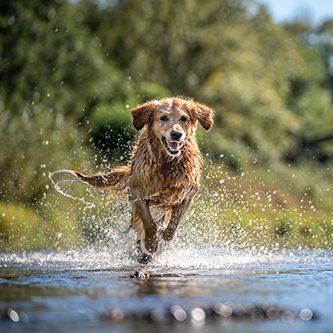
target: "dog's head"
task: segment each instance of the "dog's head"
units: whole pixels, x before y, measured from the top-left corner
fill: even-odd
[[[213,124],[213,109],[189,99],[185,99],[174,97],[158,100],[154,100],[143,104],[136,107],[132,110],[133,124],[136,129],[140,130],[146,125],[159,141],[169,155],[175,157],[180,156],[184,145],[192,139],[198,122],[202,125],[205,130],[209,130]]]

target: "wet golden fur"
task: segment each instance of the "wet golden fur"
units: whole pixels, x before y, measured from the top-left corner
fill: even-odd
[[[151,254],[156,252],[160,240],[169,241],[174,237],[179,222],[189,206],[198,189],[202,170],[202,161],[195,137],[195,132],[198,122],[208,131],[213,123],[213,110],[206,106],[189,99],[175,97],[147,102],[132,109],[133,124],[136,129],[142,131],[137,140],[133,150],[130,165],[116,168],[106,175],[86,176],[78,172],[74,172],[80,179],[94,186],[121,190],[129,187],[132,210],[131,227],[136,230],[141,241],[142,251]],[[173,132],[181,134],[181,139],[174,141],[171,137]]]

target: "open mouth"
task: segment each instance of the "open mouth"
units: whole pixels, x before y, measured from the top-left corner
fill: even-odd
[[[181,153],[181,148],[183,147],[184,143],[184,141],[178,141],[168,140],[164,137],[162,137],[162,141],[164,146],[169,154],[172,156],[179,156]]]

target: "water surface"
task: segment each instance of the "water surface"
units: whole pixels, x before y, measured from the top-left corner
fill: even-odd
[[[138,332],[169,332],[171,328],[176,332],[285,332],[332,332],[333,324],[333,252],[317,250],[295,250],[268,252],[261,253],[257,251],[243,250],[234,250],[208,246],[199,246],[190,248],[167,249],[152,263],[145,268],[154,276],[147,280],[139,280],[130,277],[136,269],[140,268],[131,254],[120,247],[104,249],[93,248],[61,252],[0,253],[0,310],[3,314],[12,308],[19,317],[19,322],[4,318],[0,322],[1,332]],[[230,302],[239,304],[260,303],[270,303],[296,311],[308,308],[318,315],[318,319],[309,321],[295,320],[240,320],[204,321],[200,327],[195,327],[189,323],[176,323],[171,326],[143,321],[124,320],[118,322],[107,320],[101,320],[101,315],[112,309],[119,309],[124,312],[142,310],[157,310],[179,305],[187,310],[208,307],[219,302]]]

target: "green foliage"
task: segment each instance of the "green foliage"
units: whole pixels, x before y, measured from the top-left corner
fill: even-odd
[[[217,156],[223,154],[229,157],[231,165],[244,166],[254,160],[264,163],[277,163],[293,147],[297,147],[298,141],[294,138],[316,135],[332,130],[332,124],[327,121],[331,110],[327,93],[320,86],[325,80],[325,65],[319,52],[315,47],[299,43],[295,38],[301,28],[306,30],[305,36],[309,37],[315,31],[310,24],[296,28],[290,25],[280,26],[273,23],[265,7],[249,1],[226,1],[208,0],[203,7],[199,1],[147,1],[143,4],[135,1],[117,2],[109,5],[101,6],[92,1],[82,1],[78,5],[83,23],[101,39],[105,51],[126,76],[131,76],[136,86],[152,81],[166,87],[172,94],[189,95],[206,102],[216,108],[216,124],[212,140],[204,142],[203,149],[210,150]],[[316,111],[312,111],[313,104],[308,96],[316,94]],[[297,82],[302,85],[302,90],[297,92]],[[312,123],[312,117],[316,117],[317,124]],[[241,153],[242,159],[233,158]],[[325,115],[324,119],[316,115]],[[251,6],[252,13],[247,9]]]
[[[318,87],[314,86],[307,90],[307,92],[297,99],[296,103],[294,104],[294,108],[297,113],[301,115],[302,123],[302,133],[303,137],[307,139],[316,138],[326,134],[326,133],[330,133],[332,127],[333,119],[333,108],[331,102],[331,97],[328,91],[323,90]]]
[[[13,248],[23,250],[34,248],[37,238],[37,233],[41,223],[40,218],[33,209],[22,205],[0,203],[0,248],[5,249],[9,249]]]
[[[276,235],[280,236],[281,237],[287,237],[292,233],[293,229],[293,222],[289,217],[285,217],[277,220],[277,225],[275,231]]]
[[[119,82],[118,91],[114,95],[115,97],[97,105],[91,113],[90,119],[92,124],[92,135],[96,147],[105,155],[113,161],[119,159],[128,158],[131,144],[136,136],[136,132],[132,125],[132,120],[130,110],[134,106],[147,100],[165,97],[170,95],[166,88],[150,82],[143,82],[139,87],[133,86],[131,76],[124,82]]]
[[[82,119],[89,110],[104,93],[102,84],[106,85],[110,79],[102,74],[110,66],[104,62],[98,47],[98,40],[86,34],[84,28],[77,25],[69,13],[70,4],[65,1],[51,1],[41,2],[36,0],[25,3],[16,0],[2,2],[0,14],[0,52],[1,56],[0,71],[0,93],[6,110],[19,115],[24,111],[33,112],[31,105],[41,104],[57,113],[61,113],[71,118]]]
[[[32,203],[40,201],[50,184],[47,176],[49,172],[61,168],[75,168],[87,161],[87,156],[82,149],[82,136],[78,131],[73,123],[66,120],[63,116],[59,115],[55,118],[52,113],[40,107],[34,107],[34,111],[32,116],[25,113],[13,116],[7,111],[0,111],[0,140],[4,143],[0,145],[0,175],[1,183],[0,192],[2,200]]]

